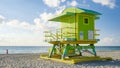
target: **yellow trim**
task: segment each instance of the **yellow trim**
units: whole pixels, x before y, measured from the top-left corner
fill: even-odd
[[[77,26],[76,33],[77,33],[76,36],[77,38],[75,39],[79,40],[79,36],[78,32],[79,34],[78,23],[78,19],[79,15],[77,14],[76,13],[77,18],[76,16],[76,28]]]
[[[61,62],[69,64],[73,64],[81,62],[92,61],[105,60],[113,60],[111,59],[113,58],[109,57],[102,58],[98,56],[96,57],[92,56],[86,57],[88,56],[81,56],[74,58],[68,58],[62,59],[58,56],[53,57],[55,56],[51,57],[53,58],[48,58],[48,56],[46,55],[41,55],[40,58],[50,60]]]
[[[74,41],[66,41],[62,40],[64,41],[51,41],[48,43],[55,44],[94,44],[98,42],[95,40],[86,40]]]
[[[96,36],[100,36],[100,34],[97,34],[97,31],[101,31],[99,29],[95,29],[94,32],[94,37],[96,40]]]
[[[95,15],[87,14],[77,14],[81,16],[93,17]]]
[[[95,31],[101,31],[99,29],[95,29]]]
[[[95,36],[100,36],[100,34],[95,34]]]

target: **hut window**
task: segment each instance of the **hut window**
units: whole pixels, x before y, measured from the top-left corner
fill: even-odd
[[[88,18],[84,18],[84,23],[87,24],[89,23],[89,19]]]

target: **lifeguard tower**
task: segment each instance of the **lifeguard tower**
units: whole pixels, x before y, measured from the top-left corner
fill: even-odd
[[[51,44],[53,44],[52,48],[50,50],[49,48],[49,53],[48,57],[49,59],[54,58],[55,60],[55,58],[59,59],[59,61],[67,59],[69,60],[70,59],[77,56],[82,56],[82,52],[84,52],[85,51],[90,53],[94,55],[95,56],[97,56],[96,53],[94,44],[98,42],[100,40],[95,37],[100,35],[95,33],[97,32],[95,31],[100,31],[95,28],[95,20],[99,19],[99,15],[101,15],[101,14],[95,11],[90,10],[81,8],[68,8],[64,10],[61,14],[54,17],[50,19],[49,20],[49,21],[53,21],[53,23],[58,22],[56,23],[60,22],[60,28],[53,31],[54,32],[50,31],[46,31],[44,32],[45,34],[45,41]],[[70,63],[75,63],[80,61],[77,58],[75,62],[67,62]],[[83,44],[86,44],[84,47]]]

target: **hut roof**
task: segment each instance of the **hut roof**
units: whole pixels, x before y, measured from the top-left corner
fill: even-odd
[[[60,22],[60,19],[68,16],[73,16],[78,13],[85,13],[95,15],[96,18],[99,18],[99,15],[101,15],[101,13],[91,10],[80,8],[76,8],[72,7],[74,8],[68,8],[64,10],[63,11],[61,14],[54,17],[49,20],[50,21],[55,21]]]
[[[68,8],[62,11],[64,12],[61,13],[69,13],[67,12],[72,13],[87,13],[96,15],[100,15],[102,14],[95,11],[86,9],[80,8]]]

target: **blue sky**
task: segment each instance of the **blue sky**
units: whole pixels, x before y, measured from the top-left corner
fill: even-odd
[[[45,30],[52,25],[51,27],[52,27],[56,28],[59,24],[48,22],[47,20],[51,17],[55,15],[60,14],[60,12],[66,8],[71,7],[78,7],[93,10],[97,11],[101,13],[102,13],[99,20],[96,21],[96,28],[100,29],[101,31],[97,33],[99,33],[101,34],[99,38],[102,40],[97,44],[95,45],[120,45],[120,12],[120,1],[118,0],[0,0],[0,46],[11,45],[9,46],[21,45],[25,45],[25,46],[29,45],[33,45],[37,46],[42,45],[47,45],[47,43],[44,43],[43,40],[43,31]]]

